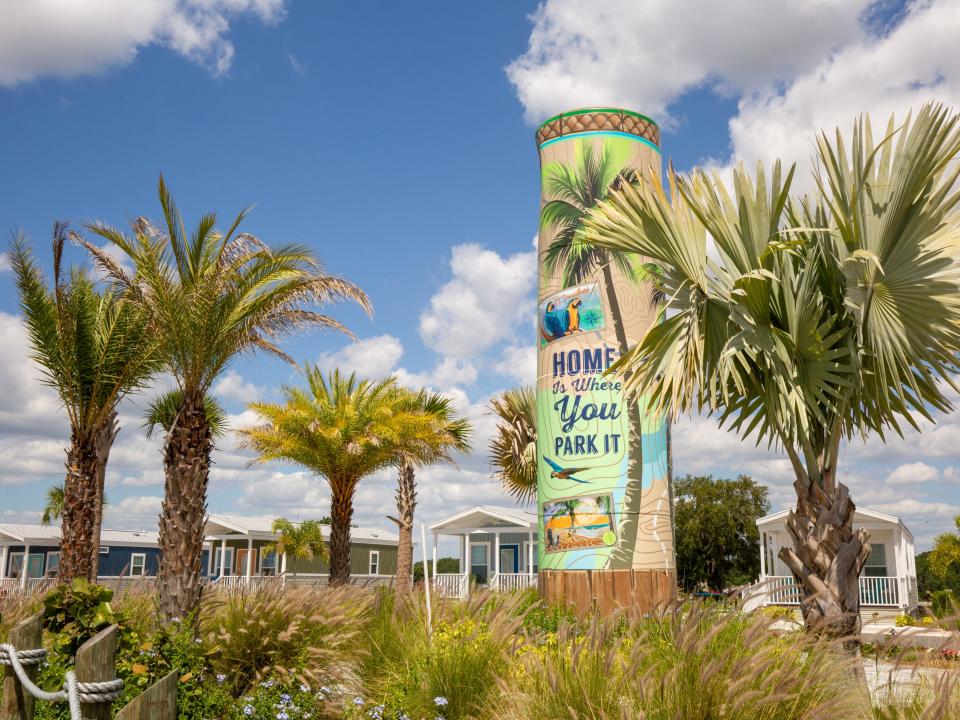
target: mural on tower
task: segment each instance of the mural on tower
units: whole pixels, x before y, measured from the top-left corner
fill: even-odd
[[[655,304],[653,287],[645,281],[639,259],[588,246],[581,239],[581,224],[591,207],[622,182],[636,182],[643,173],[660,173],[659,132],[655,122],[626,110],[590,109],[567,112],[542,124],[537,135],[541,161],[542,200],[539,233],[537,432],[538,442],[538,503],[540,527],[540,568],[546,570],[674,570],[674,558],[669,486],[667,426],[663,418],[648,412],[645,397],[626,402],[621,379],[603,373],[658,320],[661,309]]]

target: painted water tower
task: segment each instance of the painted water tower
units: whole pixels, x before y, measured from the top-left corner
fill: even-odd
[[[646,173],[660,173],[660,131],[654,120],[624,109],[590,108],[565,112],[544,122],[535,133],[541,162],[541,205],[539,240],[537,427],[538,451],[539,579],[541,593],[550,601],[573,602],[580,610],[595,605],[606,613],[618,606],[642,612],[675,599],[676,583],[671,505],[668,429],[664,418],[648,411],[643,396],[626,402],[620,380],[603,372],[641,338],[660,313],[651,284],[643,280],[642,258],[620,255],[587,246],[580,236],[581,223],[589,209],[621,183],[636,182]]]

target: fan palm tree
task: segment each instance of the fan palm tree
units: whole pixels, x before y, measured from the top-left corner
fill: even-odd
[[[508,493],[524,503],[535,500],[537,492],[536,411],[536,401],[534,389],[528,386],[505,391],[500,395],[491,399],[489,407],[498,418],[495,433],[489,445],[490,461],[494,469],[494,475]]]
[[[56,222],[53,233],[53,288],[48,288],[44,276],[22,237],[13,241],[11,259],[33,358],[43,369],[45,381],[58,392],[71,424],[71,439],[67,454],[67,474],[63,485],[61,556],[59,578],[66,583],[75,578],[96,579],[105,469],[110,451],[118,432],[116,407],[123,397],[142,388],[160,364],[146,313],[112,291],[100,292],[82,268],[63,269],[62,255],[69,228],[66,223]]]
[[[686,177],[670,176],[669,195],[658,180],[623,187],[597,206],[587,223],[586,238],[597,246],[652,258],[659,265],[669,314],[613,366],[624,375],[627,393],[649,395],[652,406],[673,416],[696,409],[714,412],[730,430],[783,449],[794,471],[798,503],[786,521],[794,545],[779,552],[800,587],[802,612],[809,629],[846,637],[859,631],[858,577],[869,553],[868,532],[853,529],[854,502],[837,476],[839,449],[845,439],[917,427],[917,418],[951,409],[946,387],[957,387],[953,377],[960,340],[960,219],[956,186],[960,171],[950,165],[960,153],[960,117],[942,107],[928,105],[898,128],[891,121],[881,142],[874,143],[869,118],[856,121],[849,147],[840,133],[818,137],[819,166],[816,197],[790,200],[792,173],[775,164],[770,182],[760,166],[754,179],[741,167],[734,172],[732,194],[717,175],[697,171]],[[707,234],[716,242],[718,261],[707,256]]]
[[[238,432],[244,445],[258,454],[258,461],[286,460],[303,466],[326,480],[331,490],[330,584],[347,584],[350,576],[350,526],[355,492],[360,481],[374,472],[408,461],[419,465],[436,458],[436,417],[424,410],[417,394],[403,388],[392,377],[377,381],[356,378],[355,373],[347,376],[335,370],[326,375],[314,365],[304,369],[307,389],[284,387],[284,403],[254,403],[249,406],[265,420],[264,425],[241,428]]]
[[[451,451],[468,452],[471,427],[468,420],[456,417],[449,396],[423,390],[415,396],[416,407],[432,418],[433,432],[425,435],[416,455],[403,455],[398,470],[398,485],[396,493],[397,517],[387,517],[398,525],[398,558],[396,578],[396,588],[400,591],[410,590],[412,586],[413,560],[413,523],[416,504],[416,491],[415,474],[418,466],[452,462]]]
[[[554,162],[546,165],[543,172],[543,181],[545,202],[540,214],[540,233],[553,233],[544,258],[544,269],[551,274],[559,273],[565,287],[580,284],[591,278],[599,271],[602,275],[610,324],[614,331],[620,355],[625,355],[629,349],[622,313],[612,271],[615,265],[627,279],[639,280],[651,278],[640,258],[616,248],[585,242],[583,233],[585,220],[591,210],[613,190],[636,181],[638,176],[634,169],[616,163],[606,143],[597,152],[592,141],[578,141],[577,153],[574,163]],[[627,404],[630,431],[627,475],[631,480],[627,486],[618,535],[620,540],[610,555],[609,565],[610,569],[630,569],[633,565],[633,557],[642,509],[643,448],[641,434],[643,419],[637,399],[629,398]],[[651,296],[651,303],[656,304],[661,296],[655,291]],[[668,455],[669,459],[669,431],[668,427]]]
[[[207,394],[213,383],[236,357],[262,351],[293,364],[293,360],[276,345],[281,338],[311,328],[346,330],[337,320],[314,309],[332,300],[353,300],[369,312],[368,297],[357,286],[327,273],[308,249],[290,244],[271,248],[257,238],[237,230],[248,212],[241,211],[224,234],[215,230],[216,218],[212,213],[202,217],[193,233],[189,234],[161,175],[158,194],[164,218],[162,228],[141,217],[132,223],[132,235],[102,224],[90,225],[90,231],[112,243],[132,261],[135,272],[130,274],[107,253],[89,242],[83,243],[108,278],[121,290],[127,300],[147,313],[151,330],[159,340],[165,369],[173,376],[180,394],[174,420],[166,430],[163,449],[165,485],[159,528],[161,556],[158,574],[161,610],[169,617],[186,615],[198,604],[201,592],[201,560],[206,497],[213,438],[206,410]]]
[[[306,520],[298,523],[294,523],[283,518],[277,518],[272,524],[272,532],[278,537],[275,541],[264,548],[265,552],[272,552],[277,555],[298,560],[310,560],[316,558],[326,559],[328,555],[326,544],[323,537],[321,523],[316,520]],[[296,566],[294,566],[293,577],[297,577]]]

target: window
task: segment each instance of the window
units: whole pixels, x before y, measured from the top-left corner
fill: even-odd
[[[17,553],[10,553],[9,576],[13,578],[19,578],[21,570],[23,566],[23,552]]]
[[[111,549],[107,546],[100,546],[99,549],[99,554],[103,555],[108,554],[109,554],[110,550]]]
[[[369,557],[369,575],[379,575],[379,551],[371,551]]]
[[[145,565],[146,557],[145,553],[134,553],[131,555],[130,566],[130,576],[134,577],[145,576]]]
[[[60,559],[60,552],[58,551],[47,552],[46,567],[46,573],[47,577],[57,577]]]
[[[878,543],[871,546],[871,551],[866,561],[864,569],[862,574],[867,577],[888,577],[885,554],[885,544]]]
[[[275,576],[277,573],[277,556],[275,552],[263,552],[261,555],[261,563],[260,574],[266,576]]]
[[[217,546],[214,557],[213,575],[217,575],[228,576],[232,575],[233,559],[233,548],[227,546],[225,556],[226,562],[222,564],[223,548]]]

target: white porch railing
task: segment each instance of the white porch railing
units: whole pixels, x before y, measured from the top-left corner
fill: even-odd
[[[31,578],[27,579],[26,586],[22,587],[20,578],[5,578],[0,581],[0,595],[13,595],[21,592],[28,593],[39,592],[44,591],[51,587],[55,584],[56,580],[52,578]]]
[[[901,598],[899,578],[895,577],[861,577],[859,579],[860,605],[885,606],[900,607],[905,603]],[[753,588],[753,592],[764,596],[767,604],[792,605],[800,605],[800,592],[792,576],[766,576]]]
[[[431,578],[436,593],[439,597],[452,598],[461,598],[466,597],[468,586],[468,576],[465,574],[453,573],[438,573]]]
[[[212,584],[217,586],[226,588],[241,587],[257,587],[265,583],[278,579],[273,576],[254,576],[234,575],[232,576],[220,576],[212,580]]]
[[[488,580],[487,587],[498,592],[508,592],[522,590],[532,587],[536,587],[537,583],[537,576],[524,573],[502,573],[494,575]]]

